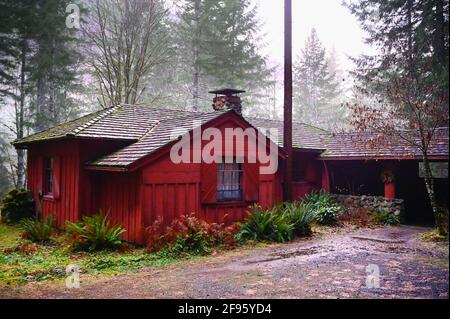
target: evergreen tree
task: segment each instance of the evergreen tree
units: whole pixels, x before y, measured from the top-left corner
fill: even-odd
[[[75,2],[71,0],[39,0],[36,5],[37,25],[34,27],[36,31],[34,38],[36,49],[32,59],[33,69],[31,73],[32,91],[33,97],[31,105],[34,120],[33,127],[37,132],[77,116],[79,111],[79,105],[73,97],[80,91],[80,85],[77,77],[81,58],[79,47],[80,41],[77,35],[77,29],[66,27],[66,7]]]
[[[29,81],[32,69],[29,65],[33,54],[33,41],[35,34],[35,28],[37,21],[37,17],[35,9],[36,1],[17,0],[19,1],[2,1],[0,4],[2,22],[0,25],[0,52],[3,70],[0,75],[1,79],[3,101],[12,107],[15,115],[13,126],[2,122],[2,124],[6,127],[19,139],[23,137],[30,122],[28,106],[27,104],[31,87]],[[22,189],[25,185],[25,150],[17,150],[17,158],[16,173],[17,175],[16,186]]]
[[[331,123],[339,120],[339,114],[336,100],[339,95],[339,83],[336,79],[335,70],[330,70],[330,62],[326,55],[326,51],[318,38],[316,30],[312,29],[311,33],[307,39],[305,45],[295,69],[294,88],[295,86],[294,102],[295,100],[294,115],[295,119],[304,122],[323,127],[330,127]]]
[[[69,58],[76,52],[76,46],[72,52],[66,45],[70,42],[67,36],[70,32],[65,26],[66,14],[65,9],[69,1],[63,0],[18,0],[16,1],[0,1],[1,22],[0,27],[0,62],[2,66],[0,77],[1,94],[6,105],[12,108],[15,115],[14,124],[1,123],[6,127],[20,140],[30,130],[40,130],[67,118],[55,115],[66,114],[69,104],[67,98],[74,88],[74,60]],[[25,150],[17,150],[17,163],[16,167],[17,179],[16,185],[21,188],[25,186]],[[51,102],[44,104],[45,99]],[[49,117],[53,121],[46,121]]]
[[[179,15],[179,33],[182,40],[182,49],[178,51],[185,56],[183,68],[187,71],[186,79],[190,79],[193,104],[193,109],[198,109],[202,100],[207,101],[208,107],[210,99],[206,94],[208,89],[226,87],[241,88],[246,90],[250,93],[245,102],[252,104],[263,91],[270,81],[271,69],[267,66],[266,59],[258,51],[258,44],[261,40],[258,36],[259,23],[256,18],[256,7],[252,7],[250,0],[226,0],[222,1],[208,0],[186,0]]]
[[[181,81],[187,83],[190,99],[193,104],[186,107],[192,107],[193,110],[199,110],[202,98],[206,100],[208,89],[206,82],[206,75],[204,71],[203,62],[209,51],[209,43],[207,31],[210,27],[213,1],[205,0],[186,0],[179,13],[179,21],[177,25],[177,34],[179,46],[178,52],[180,53],[178,63],[178,73],[182,75]]]
[[[15,59],[13,59],[19,55],[18,43],[14,28],[16,24],[14,20],[17,16],[17,8],[12,3],[5,0],[1,0],[0,3],[0,102],[4,101],[5,98],[14,96],[13,90],[15,77],[14,76],[14,72],[16,68]]]
[[[416,72],[424,74],[430,82],[440,83],[442,91],[448,96],[449,80],[449,0],[409,0],[405,1],[391,0],[365,0],[356,2],[346,2],[347,7],[358,19],[362,27],[368,34],[366,42],[379,49],[380,54],[372,56],[363,56],[354,60],[358,66],[358,72],[355,73],[361,82],[365,82],[365,85],[370,85],[374,78],[386,80],[384,81],[375,81],[380,85],[384,83],[389,86],[390,74],[399,74],[403,72]],[[398,45],[403,45],[403,49],[399,51]]]
[[[10,174],[7,167],[8,167],[6,149],[8,146],[6,142],[3,138],[4,137],[0,136],[0,198],[2,198],[4,194],[8,192],[12,185],[10,178]]]
[[[331,99],[330,105],[327,109],[328,113],[327,120],[324,127],[330,130],[335,131],[349,128],[349,121],[350,111],[345,102],[347,93],[351,92],[351,87],[350,83],[347,79],[346,73],[340,68],[338,56],[334,46],[328,52],[327,61],[330,75],[332,78],[332,83],[336,85],[336,96]]]

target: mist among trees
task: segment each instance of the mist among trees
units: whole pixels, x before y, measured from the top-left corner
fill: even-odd
[[[294,102],[294,116],[296,120],[327,129],[333,128],[343,122],[345,114],[342,106],[343,90],[339,76],[336,56],[333,50],[327,51],[323,46],[315,29],[312,29],[300,54],[295,69],[294,86],[295,84]]]
[[[213,89],[228,87],[246,90],[244,97],[244,115],[281,119],[282,100],[282,66],[273,63],[262,51],[267,42],[260,30],[263,22],[259,20],[257,2],[248,0],[176,0],[172,1],[152,0],[0,0],[0,129],[2,133],[0,161],[0,178],[7,179],[9,184],[21,187],[25,185],[25,151],[15,151],[8,144],[13,140],[74,118],[91,111],[121,103],[142,103],[157,107],[201,111],[211,111],[211,97],[207,92]],[[361,104],[376,101],[382,96],[393,102],[386,93],[396,75],[408,69],[408,64],[418,66],[424,83],[438,83],[448,97],[448,40],[448,0],[409,1],[354,0],[346,4],[368,35],[368,42],[382,53],[371,57],[354,57],[358,70],[353,74],[356,86],[350,87],[342,80],[350,77],[340,69],[339,58],[334,50],[323,45],[318,32],[313,29],[303,46],[293,54],[298,57],[294,70],[294,119],[331,130],[349,128],[350,120],[349,107],[351,103]],[[79,16],[79,27],[67,24],[70,14]],[[400,55],[397,44],[408,49],[408,54]],[[381,89],[375,94],[363,94],[367,89]],[[379,81],[367,80],[374,75]]]

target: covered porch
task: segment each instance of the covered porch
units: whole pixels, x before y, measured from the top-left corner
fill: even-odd
[[[388,199],[403,199],[405,203],[406,218],[405,222],[410,224],[433,225],[434,219],[423,177],[419,169],[420,160],[323,160],[323,188],[331,193],[349,195],[383,196]],[[435,191],[438,202],[440,206],[448,207],[448,172],[440,174],[436,173],[435,184]],[[436,161],[432,163],[441,163],[441,166],[449,165],[444,161]]]

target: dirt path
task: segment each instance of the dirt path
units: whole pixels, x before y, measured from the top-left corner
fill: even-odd
[[[35,283],[16,288],[0,289],[0,297],[18,298],[448,298],[448,245],[418,242],[418,235],[428,229],[404,226],[397,228],[386,228],[371,230],[361,230],[347,234],[325,236],[326,238],[295,242],[289,244],[239,251],[165,267],[151,268],[114,277],[96,278],[82,278],[81,288],[68,290],[62,283]],[[367,271],[372,273],[379,268],[379,288],[367,288]],[[376,286],[377,279],[368,282]]]

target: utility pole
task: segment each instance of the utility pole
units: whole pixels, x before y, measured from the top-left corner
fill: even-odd
[[[292,69],[292,0],[285,0],[285,45],[284,52],[285,50],[284,67],[284,126],[283,145],[286,156],[284,173],[284,182],[283,186],[284,190],[284,201],[293,201],[293,188],[292,183],[293,161],[292,138],[292,96],[293,92]]]

